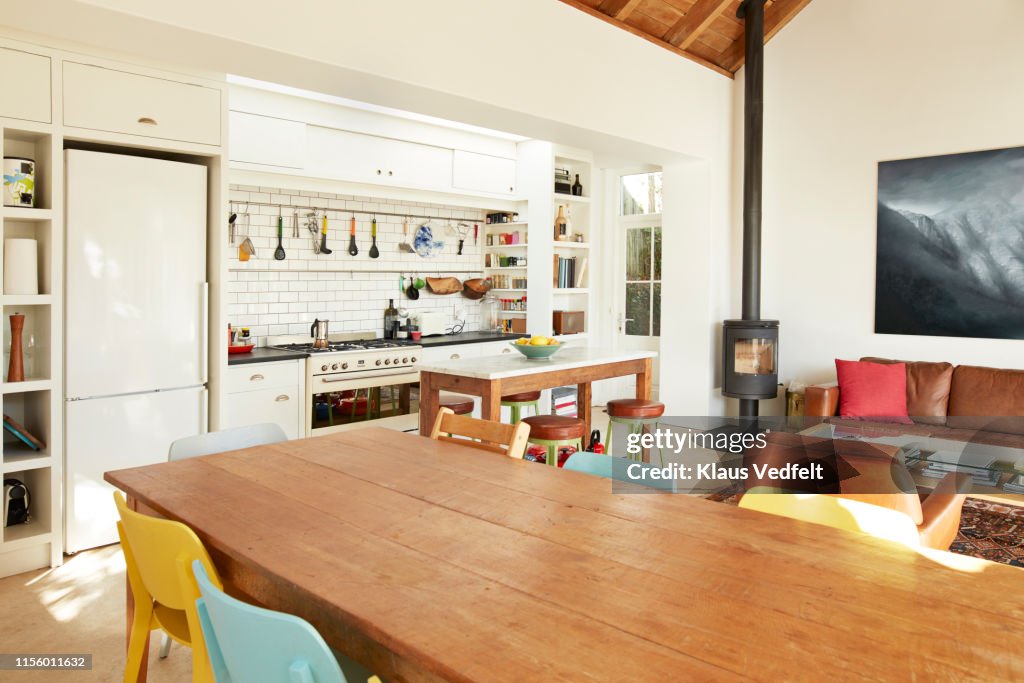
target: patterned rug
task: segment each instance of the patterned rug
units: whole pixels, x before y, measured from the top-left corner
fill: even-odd
[[[949,550],[953,552],[1018,567],[1024,567],[1024,507],[971,498],[966,499],[962,512],[959,532]],[[740,494],[731,492],[708,494],[705,499],[735,505],[739,502]]]

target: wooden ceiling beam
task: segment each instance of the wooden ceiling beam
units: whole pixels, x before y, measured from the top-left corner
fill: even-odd
[[[697,0],[690,10],[677,21],[664,36],[665,41],[681,49],[688,49],[704,31],[708,29],[719,15],[720,15],[733,0]]]
[[[642,0],[603,0],[598,7],[598,11],[621,21],[625,21],[628,17],[637,7]]]
[[[776,0],[765,9],[765,44],[809,4],[812,0]],[[741,67],[744,61],[744,39],[742,34],[731,47],[723,53],[718,62],[720,67],[724,68],[733,73]]]
[[[733,78],[734,74],[720,65],[676,47],[637,28],[604,13],[577,0],[560,0],[561,2],[623,30],[648,41],[660,47],[708,68],[722,75]]]

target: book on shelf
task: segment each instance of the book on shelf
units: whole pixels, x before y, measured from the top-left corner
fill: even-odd
[[[45,443],[32,434],[32,433],[19,423],[15,421],[9,416],[4,413],[3,420],[4,429],[18,439],[32,450],[39,451],[46,448]]]
[[[555,255],[553,265],[554,269],[553,284],[556,289],[573,288],[577,278],[576,274],[577,270],[577,257],[562,257]]]

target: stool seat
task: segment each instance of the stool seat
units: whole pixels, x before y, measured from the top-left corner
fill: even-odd
[[[653,418],[663,416],[665,408],[663,403],[657,401],[640,399],[616,399],[607,402],[607,412],[610,417],[639,418]]]
[[[472,413],[474,409],[474,399],[465,395],[451,394],[441,394],[438,406],[451,409],[457,415],[463,415]]]
[[[510,403],[531,402],[540,401],[541,391],[537,390],[504,395],[500,398],[503,403],[509,402]]]
[[[530,440],[538,439],[547,441],[570,440],[582,439],[585,434],[585,422],[581,419],[563,416],[549,415],[539,415],[522,419],[524,423],[530,424]]]

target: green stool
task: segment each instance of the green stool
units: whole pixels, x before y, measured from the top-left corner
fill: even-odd
[[[546,463],[557,468],[558,452],[562,446],[575,446],[578,451],[582,451],[586,427],[583,419],[552,415],[535,415],[521,420],[530,426],[530,434],[527,442],[547,447]]]
[[[613,442],[613,428],[615,424],[627,425],[630,435],[644,433],[649,425],[657,425],[665,409],[664,404],[656,401],[640,399],[618,399],[607,402],[607,411],[609,418],[609,424],[606,437],[607,443],[607,453],[611,454]],[[628,459],[642,461],[642,452],[635,454],[627,454]],[[664,455],[659,447],[659,460],[664,466]]]
[[[525,407],[532,407],[534,416],[539,415],[539,400],[542,392],[538,391],[532,391],[506,395],[501,397],[501,406],[510,408],[511,415],[510,424],[517,424],[522,418],[522,409]]]

